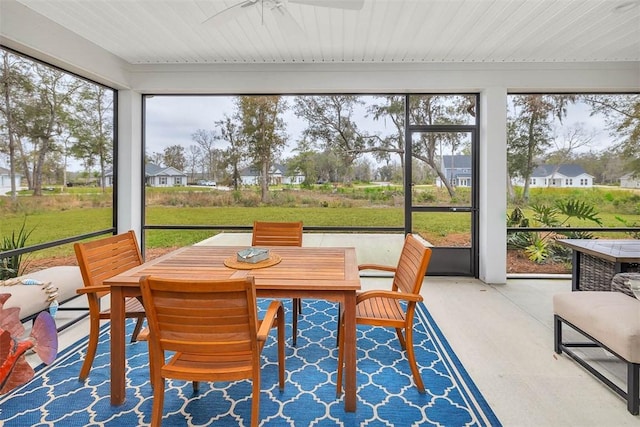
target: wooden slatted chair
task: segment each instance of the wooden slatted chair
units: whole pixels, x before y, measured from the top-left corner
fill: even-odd
[[[271,246],[302,246],[303,232],[303,222],[274,222],[254,221],[252,237],[252,246],[268,247]],[[302,302],[300,298],[294,298],[292,301],[293,310],[292,321],[292,338],[294,347],[297,343],[297,325],[299,314],[302,308]]]
[[[100,321],[110,319],[110,311],[101,309],[101,298],[109,294],[109,286],[103,285],[103,281],[116,275],[138,266],[143,262],[136,237],[134,232],[130,229],[128,232],[85,243],[76,243],[74,247],[78,263],[83,279],[85,287],[77,290],[78,293],[87,295],[89,308],[90,326],[88,345],[86,356],[80,371],[79,378],[83,382],[88,376],[97,350]],[[137,340],[145,317],[145,311],[143,306],[137,298],[129,298],[126,302],[125,311],[126,318],[136,318],[137,322],[132,336],[131,341]]]
[[[193,381],[194,385],[201,381],[234,381],[244,379],[252,379],[252,387],[251,426],[258,426],[259,419],[261,352],[272,327],[277,325],[278,345],[279,387],[283,391],[285,382],[284,311],[280,301],[272,301],[262,321],[258,320],[257,313],[255,284],[252,276],[240,279],[214,280],[187,280],[152,277],[143,277],[140,282],[142,294],[148,317],[152,381],[155,385],[151,426],[161,426],[166,378]],[[165,362],[165,351],[175,352],[169,362]]]
[[[395,328],[402,349],[406,350],[408,360],[416,385],[421,393],[425,392],[424,385],[417,366],[413,345],[413,322],[416,303],[423,300],[420,292],[431,256],[431,250],[410,233],[405,240],[398,263],[396,267],[373,264],[364,264],[359,266],[359,270],[372,269],[393,272],[394,274],[391,290],[370,290],[359,293],[356,298],[356,323],[360,324]],[[340,323],[338,365],[337,386],[337,395],[341,395],[344,348],[344,323],[341,316]],[[402,301],[406,302],[406,312],[401,305]]]

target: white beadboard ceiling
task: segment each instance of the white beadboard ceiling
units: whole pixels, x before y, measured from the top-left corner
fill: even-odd
[[[640,0],[307,0],[17,0],[22,4],[132,64],[253,63],[332,63],[533,62],[640,61]]]

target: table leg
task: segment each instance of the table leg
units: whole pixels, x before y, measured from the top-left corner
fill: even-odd
[[[572,252],[572,291],[576,291],[580,290],[579,282],[580,272],[580,263],[581,261],[580,252],[574,249]]]
[[[110,359],[111,379],[110,383],[111,391],[111,405],[120,405],[124,403],[125,399],[125,333],[125,305],[123,287],[113,286],[111,290],[111,302],[110,311],[111,315],[110,334]]]
[[[355,412],[357,399],[356,394],[357,390],[356,377],[356,318],[355,314],[356,308],[356,296],[355,292],[345,292],[344,305],[344,320],[345,324],[344,333],[344,340],[345,386],[345,394],[344,403],[346,412]]]

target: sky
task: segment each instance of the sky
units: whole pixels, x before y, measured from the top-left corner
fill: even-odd
[[[153,96],[146,99],[146,146],[147,153],[162,153],[166,147],[178,144],[187,147],[194,144],[192,134],[199,129],[211,130],[215,128],[215,122],[222,119],[225,113],[231,115],[234,109],[233,97],[227,96]],[[585,130],[589,133],[594,133],[593,143],[588,147],[582,147],[578,151],[599,150],[611,145],[611,138],[604,126],[604,121],[599,117],[589,117],[589,108],[584,105],[571,105],[564,124],[584,123]],[[290,137],[290,145],[283,151],[283,157],[287,158],[295,155],[294,148],[306,125],[305,121],[297,117],[292,113],[288,113],[285,118],[287,132]],[[356,114],[357,119],[365,124],[368,129],[373,128],[382,134],[395,131],[390,127],[386,127],[387,123],[365,118],[366,109],[362,107]],[[81,164],[70,159],[70,171],[81,171]],[[8,167],[6,159],[0,157],[0,166]],[[558,131],[558,136],[562,138],[562,131]],[[224,148],[222,141],[219,148]],[[292,103],[293,97],[288,97]]]
[[[166,147],[177,144],[187,147],[194,144],[191,136],[198,129],[211,130],[215,128],[215,122],[222,119],[225,113],[231,115],[234,110],[233,97],[225,96],[155,96],[146,99],[146,135],[147,153],[155,152],[162,153]],[[590,117],[588,107],[583,104],[570,106],[568,115],[563,124],[568,125],[582,122],[586,132],[593,135],[593,143],[587,147],[582,147],[577,151],[600,150],[611,144],[611,138],[604,126],[604,121],[599,117]],[[285,116],[287,132],[290,137],[290,144],[283,154],[285,158],[295,155],[294,148],[306,125],[305,121],[297,117],[292,112]],[[376,131],[381,133],[394,132],[392,128],[385,128],[386,124],[381,121],[375,122],[364,117],[366,112],[363,108],[355,114],[361,120],[365,122],[368,128],[375,127]],[[563,130],[558,130],[557,137],[562,141]],[[290,103],[294,102],[293,97],[289,97]],[[222,142],[219,148],[225,148]]]
[[[193,133],[199,129],[212,130],[216,128],[215,122],[222,119],[225,114],[231,116],[235,109],[232,97],[226,96],[155,96],[146,100],[146,149],[148,153],[161,152],[168,146],[179,144],[186,147],[195,144],[192,138]],[[306,122],[289,111],[284,118],[290,143],[283,153],[285,158],[295,155],[294,150],[306,126]],[[371,123],[372,119],[365,119],[365,106],[355,111],[355,117],[359,117],[359,120],[367,120],[369,126],[375,126],[375,130],[379,132],[385,132],[385,123]],[[291,110],[294,96],[289,96],[288,101]],[[225,148],[222,141],[219,148]]]

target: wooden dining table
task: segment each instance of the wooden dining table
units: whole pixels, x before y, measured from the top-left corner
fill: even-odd
[[[237,252],[247,248],[246,246],[190,246],[179,249],[104,281],[111,289],[111,352],[110,356],[111,384],[111,404],[116,405],[123,404],[126,396],[125,381],[125,297],[140,297],[139,278],[150,275],[165,277],[207,279],[241,278],[250,275],[255,278],[257,297],[276,298],[312,298],[336,301],[342,303],[345,325],[344,334],[345,342],[345,388],[344,403],[346,412],[356,412],[356,327],[355,316],[356,292],[361,288],[355,248],[321,247],[271,247],[270,252],[280,257],[280,262],[269,267],[253,269],[232,268],[225,266],[225,260],[236,256]]]

